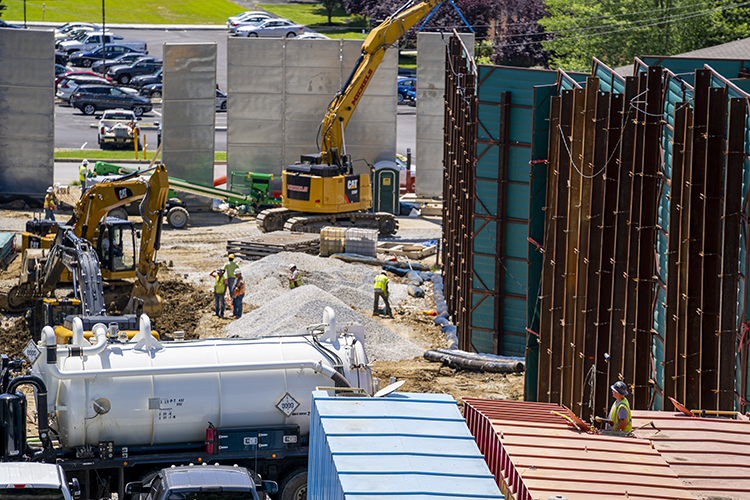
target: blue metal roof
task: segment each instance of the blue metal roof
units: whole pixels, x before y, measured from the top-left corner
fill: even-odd
[[[313,391],[310,443],[310,466],[308,474],[308,498],[316,500],[337,500],[365,498],[460,498],[464,499],[493,498],[504,499],[490,471],[452,397],[442,394],[395,393],[383,398],[332,396],[326,391]]]

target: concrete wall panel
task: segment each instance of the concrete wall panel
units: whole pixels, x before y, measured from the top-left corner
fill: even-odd
[[[21,194],[41,197],[54,180],[54,36],[51,30],[26,30],[0,29],[0,194]]]
[[[215,43],[190,44],[168,44],[164,45],[162,158],[170,174],[175,177],[209,186],[213,186],[215,137],[215,99],[217,47]],[[195,208],[212,205],[208,198],[192,198],[187,202]]]
[[[445,70],[446,42],[439,33],[419,33],[417,40],[418,53],[417,58],[417,138],[415,162],[417,169],[415,188],[417,196],[426,197],[443,198],[443,145]],[[468,47],[474,47],[474,34],[460,34],[461,38]]]
[[[361,41],[351,40],[312,41],[268,39],[229,39],[228,44],[228,86],[231,96],[228,105],[228,171],[246,171],[251,164],[254,171],[280,174],[283,168],[299,160],[300,154],[318,153],[319,126],[332,99],[350,73],[361,51]],[[396,139],[396,82],[397,52],[393,50],[387,52],[350,121],[345,134],[348,150],[353,158],[364,158],[371,163],[384,158],[394,160]]]

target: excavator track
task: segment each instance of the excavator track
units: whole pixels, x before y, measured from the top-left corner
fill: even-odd
[[[270,232],[283,230],[285,224],[288,219],[302,213],[303,212],[294,211],[281,207],[262,210],[257,216],[256,223],[261,232]]]
[[[33,300],[39,297],[25,295],[22,290],[17,284],[8,289],[4,289],[0,290],[0,310],[13,313],[25,312],[33,304]]]
[[[370,229],[378,229],[380,237],[386,237],[396,233],[398,226],[398,222],[393,214],[380,212],[376,213],[368,212],[350,212],[334,214],[316,214],[296,212],[299,214],[288,219],[284,224],[283,229],[289,231],[315,233],[319,233],[321,229],[327,226],[344,227],[350,227]]]

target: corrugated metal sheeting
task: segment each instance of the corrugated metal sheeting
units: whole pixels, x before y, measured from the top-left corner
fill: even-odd
[[[308,480],[308,498],[315,500],[351,500],[368,498],[413,500],[435,498],[451,498],[474,499],[487,498],[504,499],[452,397],[440,394],[394,393],[382,398],[339,396],[329,395],[328,391],[313,391],[310,439],[310,454]]]
[[[750,452],[750,421],[740,421],[694,418],[662,412],[633,411],[635,438],[590,434],[576,430],[552,411],[564,413],[564,409],[556,404],[465,399],[464,413],[468,425],[496,480],[507,497],[518,500],[545,499],[558,495],[573,500],[733,498],[748,498],[750,466],[747,457]]]

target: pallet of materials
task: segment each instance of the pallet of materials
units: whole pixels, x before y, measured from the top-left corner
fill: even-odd
[[[255,236],[232,240],[227,240],[227,252],[235,254],[249,260],[257,260],[269,255],[282,252],[300,252],[318,255],[320,246],[320,235],[312,233],[293,232],[285,231],[276,231]]]
[[[437,245],[431,245],[427,246],[419,243],[399,244],[388,242],[378,242],[378,252],[398,255],[407,257],[411,259],[421,259],[433,255],[437,253]]]

